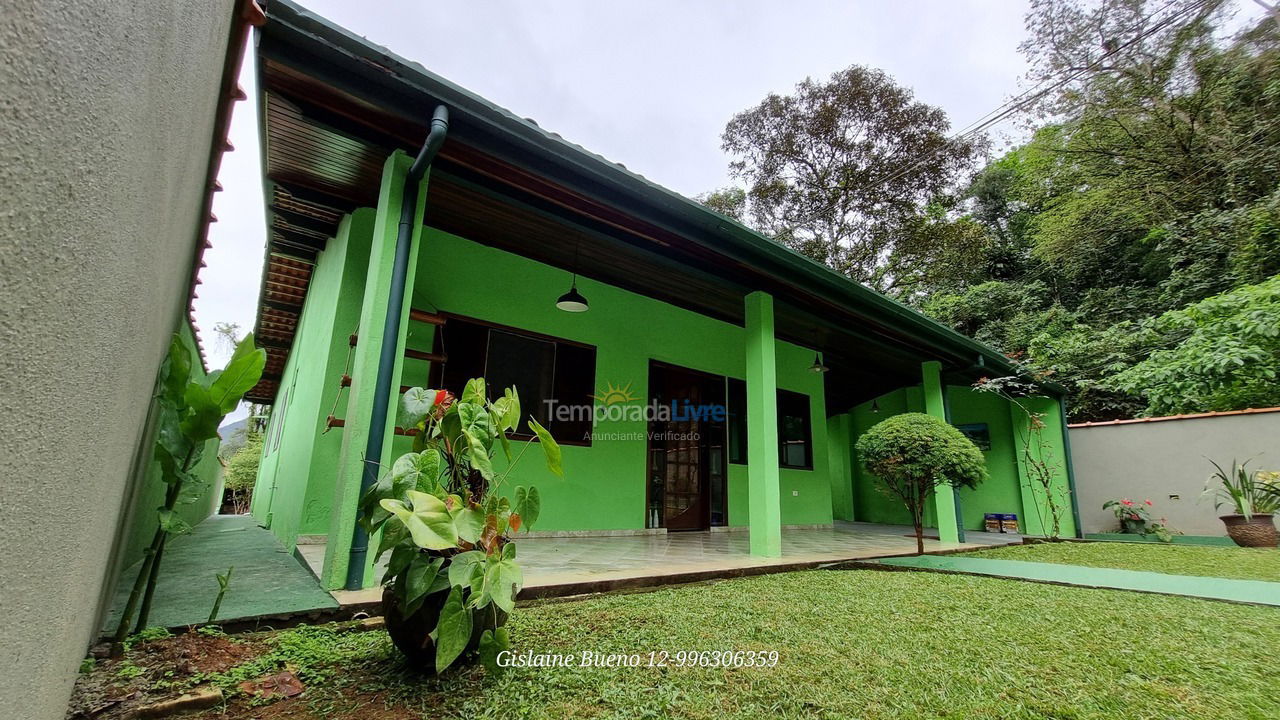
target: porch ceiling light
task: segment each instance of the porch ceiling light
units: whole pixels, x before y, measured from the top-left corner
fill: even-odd
[[[560,296],[556,302],[556,307],[562,311],[578,313],[587,311],[589,308],[587,299],[576,289],[576,275],[575,275],[573,284],[568,292]]]
[[[821,353],[816,353],[813,364],[809,369],[811,372],[820,373],[824,373],[829,372],[830,368],[828,367],[822,362]]]
[[[556,307],[563,311],[576,313],[588,311],[589,307],[587,299],[576,289],[576,271],[578,264],[578,248],[575,244],[575,252],[573,270],[573,278],[570,290],[558,298],[556,302]]]

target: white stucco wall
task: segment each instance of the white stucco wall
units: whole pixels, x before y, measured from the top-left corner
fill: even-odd
[[[220,79],[232,15],[233,0],[177,0],[155,3],[6,0],[0,17],[0,361],[0,631],[0,714],[34,720],[62,718],[78,665],[95,631],[97,606],[156,369],[168,337],[185,311]]]
[[[1070,430],[1072,457],[1085,533],[1116,532],[1119,526],[1112,513],[1101,509],[1101,504],[1113,498],[1152,499],[1155,517],[1166,517],[1171,527],[1187,535],[1226,535],[1211,500],[1200,501],[1208,477],[1214,470],[1211,459],[1229,470],[1232,459],[1243,461],[1252,458],[1250,469],[1280,470],[1280,411],[1075,427]]]

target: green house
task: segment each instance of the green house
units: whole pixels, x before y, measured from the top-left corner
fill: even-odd
[[[853,522],[909,524],[907,512],[877,491],[851,449],[860,433],[890,414],[917,410],[944,417],[982,442],[991,479],[975,490],[941,493],[927,518],[945,543],[982,529],[986,513],[1016,514],[1023,532],[1042,533],[1042,495],[1032,491],[1018,441],[1028,416],[997,396],[970,389],[975,379],[1015,372],[1005,357],[742,226],[523,119],[284,0],[273,0],[258,39],[262,132],[269,238],[256,334],[270,355],[265,376],[248,398],[272,407],[252,513],[289,547],[323,548],[322,580],[329,588],[369,586],[375,579],[354,520],[367,458],[385,465],[411,445],[395,421],[399,390],[414,386],[459,390],[468,378],[484,375],[494,392],[515,384],[527,410],[562,443],[566,476],[560,480],[535,461],[520,465],[515,481],[540,487],[544,510],[537,531],[565,535],[740,531],[749,533],[752,554],[777,557],[787,530]],[[1046,422],[1042,452],[1055,459],[1064,498],[1070,482],[1060,396],[1048,386],[1030,402]],[[437,147],[419,183],[408,179],[438,107]]]

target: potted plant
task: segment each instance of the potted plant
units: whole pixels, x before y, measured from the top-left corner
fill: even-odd
[[[1102,509],[1111,509],[1120,524],[1121,532],[1125,534],[1135,534],[1145,537],[1149,535],[1153,535],[1162,542],[1172,542],[1173,534],[1182,534],[1169,528],[1163,518],[1158,522],[1154,521],[1149,513],[1154,504],[1148,499],[1141,504],[1136,503],[1127,498],[1119,500],[1110,500],[1103,504]]]
[[[867,430],[857,441],[856,450],[868,471],[881,481],[880,489],[886,494],[903,502],[911,515],[917,543],[917,554],[923,554],[923,514],[929,498],[940,487],[948,492],[961,487],[974,488],[988,477],[984,457],[976,445],[958,430],[941,419],[923,413],[905,413],[890,417]]]
[[[534,525],[541,509],[537,488],[514,487],[509,498],[502,490],[507,477],[533,441],[540,443],[549,471],[562,477],[560,446],[534,418],[527,421],[532,436],[513,459],[508,432],[517,429],[521,407],[515,388],[507,388],[501,398],[489,402],[483,377],[468,381],[460,399],[445,390],[409,389],[402,398],[402,423],[416,431],[412,452],[402,455],[361,500],[359,520],[372,535],[380,531],[376,557],[391,553],[382,581],[385,624],[394,644],[417,666],[430,673],[439,673],[459,659],[481,659],[491,666],[497,654],[510,645],[505,623],[524,581],[511,536]],[[508,460],[505,471],[495,472],[492,460],[498,445]]]
[[[1216,511],[1225,505],[1233,507],[1236,513],[1220,516],[1230,537],[1239,545],[1245,547],[1275,547],[1280,537],[1273,521],[1273,513],[1280,508],[1280,487],[1276,481],[1276,474],[1247,470],[1248,461],[1238,464],[1233,460],[1230,473],[1211,460],[1216,470],[1207,482],[1203,497],[1210,496],[1214,498]]]

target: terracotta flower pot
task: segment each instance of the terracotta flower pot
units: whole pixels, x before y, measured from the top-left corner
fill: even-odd
[[[1280,538],[1280,534],[1274,524],[1272,514],[1255,514],[1248,520],[1242,515],[1225,515],[1220,517],[1224,524],[1229,535],[1236,544],[1243,547],[1276,547]]]
[[[419,609],[409,616],[405,616],[392,586],[388,585],[384,588],[382,607],[387,631],[396,647],[405,654],[411,666],[426,674],[435,674],[435,644],[429,634],[436,626],[442,609],[449,595],[447,589],[427,596]],[[508,614],[491,604],[483,609],[472,613],[473,629],[467,648],[451,667],[473,662],[475,653],[478,649],[481,636],[486,629],[493,629],[506,625]]]

